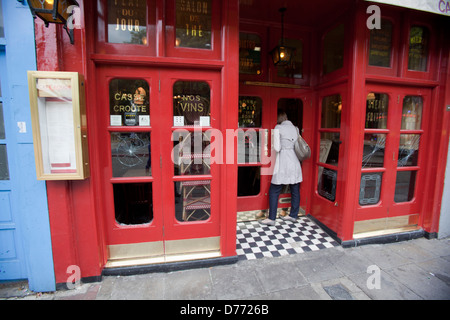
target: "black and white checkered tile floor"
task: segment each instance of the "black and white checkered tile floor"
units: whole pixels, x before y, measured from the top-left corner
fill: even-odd
[[[257,259],[265,257],[275,257],[309,251],[314,251],[326,248],[331,248],[339,244],[306,216],[300,216],[296,223],[276,219],[276,226],[263,226],[257,221],[242,221],[237,223],[237,253],[240,260],[248,260]]]

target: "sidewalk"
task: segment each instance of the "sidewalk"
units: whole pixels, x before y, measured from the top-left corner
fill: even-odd
[[[78,288],[50,293],[32,293],[27,288],[26,283],[0,284],[0,299],[53,300],[121,300],[127,299],[202,300],[231,300],[243,299],[264,301],[277,299],[350,300],[383,300],[450,299],[450,239],[441,240],[420,238],[410,241],[379,245],[369,245],[345,249],[339,246],[310,252],[300,253],[284,256],[243,261],[230,265],[165,273],[154,273],[131,276],[105,276],[100,283],[81,284]]]

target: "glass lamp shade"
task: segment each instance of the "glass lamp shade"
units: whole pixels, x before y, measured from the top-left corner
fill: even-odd
[[[273,62],[275,66],[285,66],[290,64],[293,54],[293,48],[288,47],[284,46],[276,46],[270,53],[272,57]]]
[[[71,6],[79,6],[76,0],[28,0],[29,7],[33,16],[37,16],[42,19],[47,26],[50,23],[66,24],[67,21],[72,12],[70,9],[68,13],[68,8]]]

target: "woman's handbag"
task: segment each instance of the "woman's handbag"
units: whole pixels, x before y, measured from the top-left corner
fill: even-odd
[[[306,142],[301,136],[299,132],[299,129],[297,128],[298,137],[294,144],[294,150],[297,157],[299,161],[303,161],[309,159],[311,155],[311,152],[310,148]]]

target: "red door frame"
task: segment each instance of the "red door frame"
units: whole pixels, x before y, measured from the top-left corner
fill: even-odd
[[[221,95],[220,90],[220,73],[212,71],[197,71],[177,69],[168,71],[156,68],[104,66],[98,68],[97,81],[97,94],[99,136],[98,153],[102,155],[101,161],[104,165],[102,180],[102,199],[104,206],[104,215],[108,245],[187,239],[219,236],[220,227],[220,210],[218,181],[220,180],[220,173],[216,164],[211,164],[211,174],[204,176],[174,176],[174,167],[171,156],[173,147],[172,132],[177,129],[194,131],[194,127],[173,127],[173,85],[177,80],[196,81],[204,81],[209,84],[211,97],[211,127],[201,127],[201,130],[216,129],[220,126],[219,119]],[[145,79],[149,85],[150,111],[151,127],[117,127],[109,125],[109,83],[114,78]],[[151,143],[152,177],[112,178],[111,159],[110,132],[151,132]],[[117,223],[114,213],[114,201],[112,185],[118,183],[151,183],[153,192],[153,219],[150,224],[134,225],[125,225]],[[178,181],[192,181],[195,180],[211,180],[211,216],[207,221],[189,222],[180,222],[175,217],[175,200],[173,182]]]
[[[175,240],[210,237],[220,236],[220,192],[219,187],[220,175],[219,164],[215,163],[211,163],[211,170],[210,175],[174,176],[174,167],[171,156],[173,147],[172,138],[172,132],[178,129],[187,130],[190,132],[198,131],[217,130],[221,131],[220,122],[220,118],[221,110],[220,106],[221,98],[221,76],[220,72],[214,71],[204,71],[183,69],[171,70],[161,70],[161,81],[160,104],[163,108],[163,112],[161,120],[162,140],[161,146],[163,183],[163,199],[170,205],[162,204],[170,214],[164,213],[164,236],[165,240]],[[210,126],[204,127],[173,127],[173,88],[174,82],[181,81],[203,81],[208,83],[210,87]],[[196,180],[209,180],[211,183],[211,214],[210,218],[204,221],[190,222],[180,222],[175,218],[175,214],[170,215],[174,210],[175,200],[173,182],[194,181]],[[170,141],[170,144],[163,141]]]
[[[400,86],[367,84],[366,87],[366,97],[371,92],[387,94],[389,99],[388,110],[388,126],[386,130],[382,129],[366,129],[365,132],[387,134],[385,150],[384,163],[383,168],[372,168],[362,169],[362,173],[378,172],[383,173],[380,197],[380,201],[376,204],[372,205],[362,206],[357,202],[355,221],[359,221],[382,218],[400,216],[414,214],[420,214],[419,218],[417,222],[419,225],[423,218],[423,198],[425,190],[421,187],[425,182],[426,168],[430,165],[427,161],[429,128],[431,108],[431,89],[426,89]],[[423,98],[423,102],[421,126],[420,130],[408,130],[400,128],[402,117],[403,98],[410,95],[413,96],[419,96]],[[416,134],[420,135],[419,155],[417,166],[397,167],[400,134]],[[417,172],[415,184],[415,193],[413,199],[407,202],[397,203],[394,200],[397,172],[406,171],[411,170]]]
[[[311,205],[310,211],[313,216],[327,227],[334,231],[339,231],[341,226],[342,209],[345,195],[343,191],[345,180],[344,174],[346,165],[345,162],[347,149],[346,142],[347,137],[344,135],[347,133],[346,129],[349,125],[346,121],[349,110],[348,88],[346,84],[342,84],[320,90],[318,93],[315,127],[318,128],[315,132],[315,144],[312,149],[315,150],[312,158],[313,164],[313,169],[311,185],[313,187]],[[341,97],[342,105],[341,113],[340,128],[321,128],[321,116],[323,99],[328,96],[337,95],[338,93]],[[338,165],[331,165],[320,162],[320,143],[321,139],[320,132],[330,132],[339,133],[340,137]],[[336,190],[334,202],[318,194],[319,166],[332,170],[337,171]]]
[[[271,157],[271,148],[272,142],[271,137],[271,133],[276,124],[278,101],[283,98],[300,99],[302,104],[302,124],[305,140],[310,141],[311,137],[309,136],[312,130],[313,121],[309,121],[313,116],[312,107],[312,93],[310,90],[286,88],[276,88],[245,85],[240,85],[240,96],[254,96],[262,99],[262,122],[261,129],[268,129],[269,132],[267,144],[269,153],[267,157]],[[253,196],[242,196],[237,198],[238,211],[244,211],[264,209],[268,209],[269,205],[268,194],[272,175],[261,175],[260,190],[260,194]],[[301,206],[307,213],[310,185],[310,169],[309,160],[302,163],[303,181],[301,184]],[[238,167],[259,166],[263,168],[269,168],[271,164],[238,164]],[[279,203],[278,208],[290,207],[290,202],[288,203]],[[281,194],[279,199],[286,197],[290,197],[289,193],[285,194]]]
[[[271,121],[272,114],[269,99],[269,90],[265,89],[261,91],[261,87],[253,86],[248,86],[240,85],[239,97],[248,96],[257,97],[262,100],[261,121],[261,128],[239,128],[245,132],[248,129],[253,129],[259,133],[265,129],[269,130],[267,145],[269,154],[267,156],[268,159],[271,153],[270,146],[271,141],[270,137]],[[237,211],[248,211],[253,210],[268,209],[268,202],[267,197],[270,184],[270,180],[271,176],[267,175],[260,175],[260,191],[258,195],[250,196],[237,196]],[[251,167],[256,166],[261,168],[266,167],[270,167],[270,164],[261,164],[262,154],[259,163],[237,163],[237,167]],[[260,151],[264,153],[264,148],[260,145]]]

